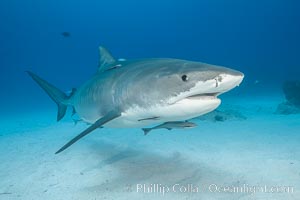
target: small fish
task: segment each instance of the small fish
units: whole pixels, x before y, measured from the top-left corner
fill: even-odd
[[[71,33],[69,32],[63,32],[60,34],[64,37],[70,37],[71,35]]]
[[[174,121],[172,122],[166,122],[157,126],[150,128],[142,128],[143,132],[144,130],[144,135],[146,135],[152,130],[157,129],[161,129],[166,128],[164,129],[172,130],[173,128],[180,129],[188,128],[192,128],[197,126],[197,124],[191,122],[185,121]]]
[[[124,58],[119,58],[118,61],[121,62],[125,62],[127,60]]]
[[[78,122],[82,122],[84,120],[80,119],[76,119],[72,118],[73,122],[74,122],[74,126],[78,124]]]

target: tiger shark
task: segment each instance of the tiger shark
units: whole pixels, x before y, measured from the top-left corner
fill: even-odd
[[[240,84],[244,78],[244,74],[238,71],[224,67],[198,62],[168,58],[159,58],[128,60],[122,59],[116,60],[105,48],[100,46],[99,48],[100,56],[98,70],[93,76],[77,89],[73,90],[72,94],[68,95],[30,71],[26,71],[31,77],[50,97],[57,104],[58,108],[57,121],[61,120],[64,116],[68,106],[72,106],[80,118],[91,125],[57,151],[56,154],[63,151],[83,137],[100,127],[124,128],[143,127],[155,124],[177,121],[184,121],[210,112],[217,108],[221,102],[219,95],[228,91],[234,88]]]

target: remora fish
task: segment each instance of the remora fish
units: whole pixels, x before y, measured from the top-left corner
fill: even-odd
[[[151,131],[155,129],[165,129],[172,130],[174,128],[179,129],[188,128],[192,128],[197,126],[197,124],[191,122],[185,121],[175,121],[173,122],[166,122],[160,125],[154,126],[156,127],[148,128],[142,128],[143,132],[144,130],[144,135],[146,135]]]
[[[156,123],[163,123],[173,121],[184,121],[207,113],[215,109],[220,105],[221,101],[217,96],[232,89],[240,84],[244,77],[243,73],[228,68],[197,62],[176,59],[164,58],[129,60],[116,61],[105,48],[99,47],[100,56],[99,65],[97,73],[81,86],[71,95],[67,95],[51,84],[31,72],[27,72],[45,91],[58,106],[57,121],[64,117],[68,105],[72,106],[82,120],[91,124],[88,128],[71,140],[55,153],[61,152],[83,137],[99,127],[113,127],[117,128],[136,127],[144,127]]]

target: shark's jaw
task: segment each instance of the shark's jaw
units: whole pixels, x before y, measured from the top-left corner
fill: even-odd
[[[115,120],[114,119],[114,123],[108,123],[104,126],[109,127],[121,127],[125,128],[126,127],[130,128],[135,127],[144,127],[149,125],[162,123],[170,121],[181,121],[190,119],[205,114],[214,110],[220,105],[221,101],[220,99],[215,97],[209,96],[202,96],[200,97],[191,97],[185,98],[171,105],[167,104],[164,105],[160,104],[154,105],[148,108],[132,107],[124,112],[123,112],[121,117]]]
[[[196,99],[194,100],[200,99],[204,99],[202,98],[209,99],[216,99],[220,93],[202,93],[204,94],[200,94],[192,95],[185,98],[190,99]]]

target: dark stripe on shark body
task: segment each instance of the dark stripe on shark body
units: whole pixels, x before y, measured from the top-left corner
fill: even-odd
[[[152,120],[157,120],[161,117],[152,117],[148,118],[140,119],[138,121]]]

